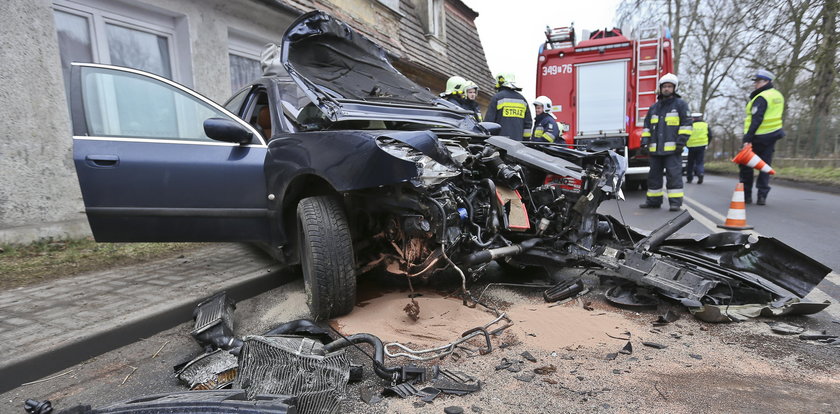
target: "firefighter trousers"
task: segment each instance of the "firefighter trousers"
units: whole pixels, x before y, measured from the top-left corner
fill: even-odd
[[[646,204],[653,206],[661,206],[664,195],[668,197],[669,206],[679,207],[682,206],[684,192],[683,187],[681,154],[671,154],[667,155],[650,155],[650,170],[648,178],[648,186]],[[667,179],[667,185],[663,186],[664,179]]]

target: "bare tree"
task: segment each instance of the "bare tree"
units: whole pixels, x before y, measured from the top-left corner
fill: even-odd
[[[811,103],[810,120],[808,131],[811,139],[810,146],[810,155],[813,157],[818,155],[824,143],[830,135],[828,129],[833,107],[833,98],[837,89],[837,69],[838,37],[837,17],[840,12],[840,0],[825,0],[821,6],[820,18],[819,37],[814,64],[815,68],[809,89],[813,92],[813,99]]]

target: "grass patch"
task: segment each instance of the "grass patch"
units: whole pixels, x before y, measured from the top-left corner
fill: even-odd
[[[825,185],[840,186],[840,169],[825,167],[821,168],[801,167],[774,167],[776,172],[775,177],[798,182],[806,182]],[[713,161],[703,164],[706,172],[722,174],[737,174],[739,169],[737,164],[727,161]]]
[[[159,258],[173,257],[205,245],[201,243],[98,243],[89,238],[84,239],[43,241],[25,245],[0,245],[0,291],[44,282],[82,273],[138,263]]]

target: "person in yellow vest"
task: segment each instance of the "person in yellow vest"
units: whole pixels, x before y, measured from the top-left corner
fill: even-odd
[[[686,144],[688,151],[686,178],[687,183],[692,183],[694,175],[697,175],[697,184],[702,184],[704,179],[704,157],[705,151],[711,137],[711,132],[708,127],[708,124],[704,121],[702,113],[692,113],[691,116],[693,120],[692,128],[692,132]]]
[[[752,151],[768,164],[771,164],[776,141],[784,137],[783,123],[784,99],[783,95],[773,87],[772,81],[775,77],[771,72],[762,69],[756,72],[753,79],[755,89],[750,95],[750,99],[747,104],[744,126],[743,147],[752,146]],[[740,165],[740,180],[744,185],[745,204],[752,204],[752,190],[754,178],[754,168]],[[761,171],[754,183],[757,190],[757,205],[765,205],[770,188],[769,183],[770,175]]]

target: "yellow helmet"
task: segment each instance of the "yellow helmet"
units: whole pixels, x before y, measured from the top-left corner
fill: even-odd
[[[474,82],[470,80],[467,80],[463,90],[465,92],[471,89],[476,89],[477,92],[478,90],[478,85]]]
[[[513,89],[522,89],[515,85],[516,80],[514,73],[500,73],[496,75],[496,89],[503,87],[507,87]]]
[[[463,77],[459,76],[451,76],[447,81],[446,86],[446,90],[439,96],[446,96],[452,94],[462,94],[464,93],[467,82]]]

